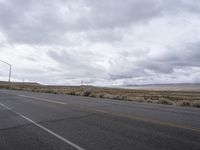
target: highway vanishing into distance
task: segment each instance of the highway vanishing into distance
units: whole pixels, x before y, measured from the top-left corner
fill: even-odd
[[[85,97],[61,95],[57,94],[37,93],[22,91],[0,90],[0,150],[106,150],[110,149],[111,150],[200,150],[200,109],[194,108],[188,108],[151,104],[146,104],[131,102]]]

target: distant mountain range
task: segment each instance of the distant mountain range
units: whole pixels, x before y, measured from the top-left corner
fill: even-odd
[[[175,84],[175,83],[173,84],[153,84],[137,85],[124,85],[123,88],[138,89],[143,89],[147,90],[145,89],[154,90],[191,90],[200,91],[200,83],[179,83]]]

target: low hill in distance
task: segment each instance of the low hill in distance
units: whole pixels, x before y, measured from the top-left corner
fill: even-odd
[[[133,89],[137,89],[152,90],[159,90],[174,91],[200,91],[200,84],[184,83],[180,83],[176,84],[157,84],[141,85],[131,85],[123,86],[123,88]]]

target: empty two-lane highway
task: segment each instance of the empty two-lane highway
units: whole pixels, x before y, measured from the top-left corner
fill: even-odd
[[[146,104],[95,98],[49,94],[20,91],[0,90],[0,150],[85,150],[102,150],[106,149],[121,150],[200,150],[200,109],[194,108],[186,108],[162,105]]]

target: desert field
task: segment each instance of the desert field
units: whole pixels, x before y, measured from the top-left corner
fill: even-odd
[[[36,83],[15,83],[13,82],[9,84],[6,82],[0,82],[0,89],[23,90],[37,92],[41,92],[59,94],[64,94],[78,96],[84,96],[100,98],[114,99],[117,100],[131,101],[147,103],[163,104],[170,105],[190,107],[196,107],[200,108],[200,86],[198,85],[186,84],[176,85],[170,84],[172,85],[158,85],[144,86],[126,87],[122,88],[116,87],[109,88],[109,87],[82,86],[51,86],[43,85]]]

